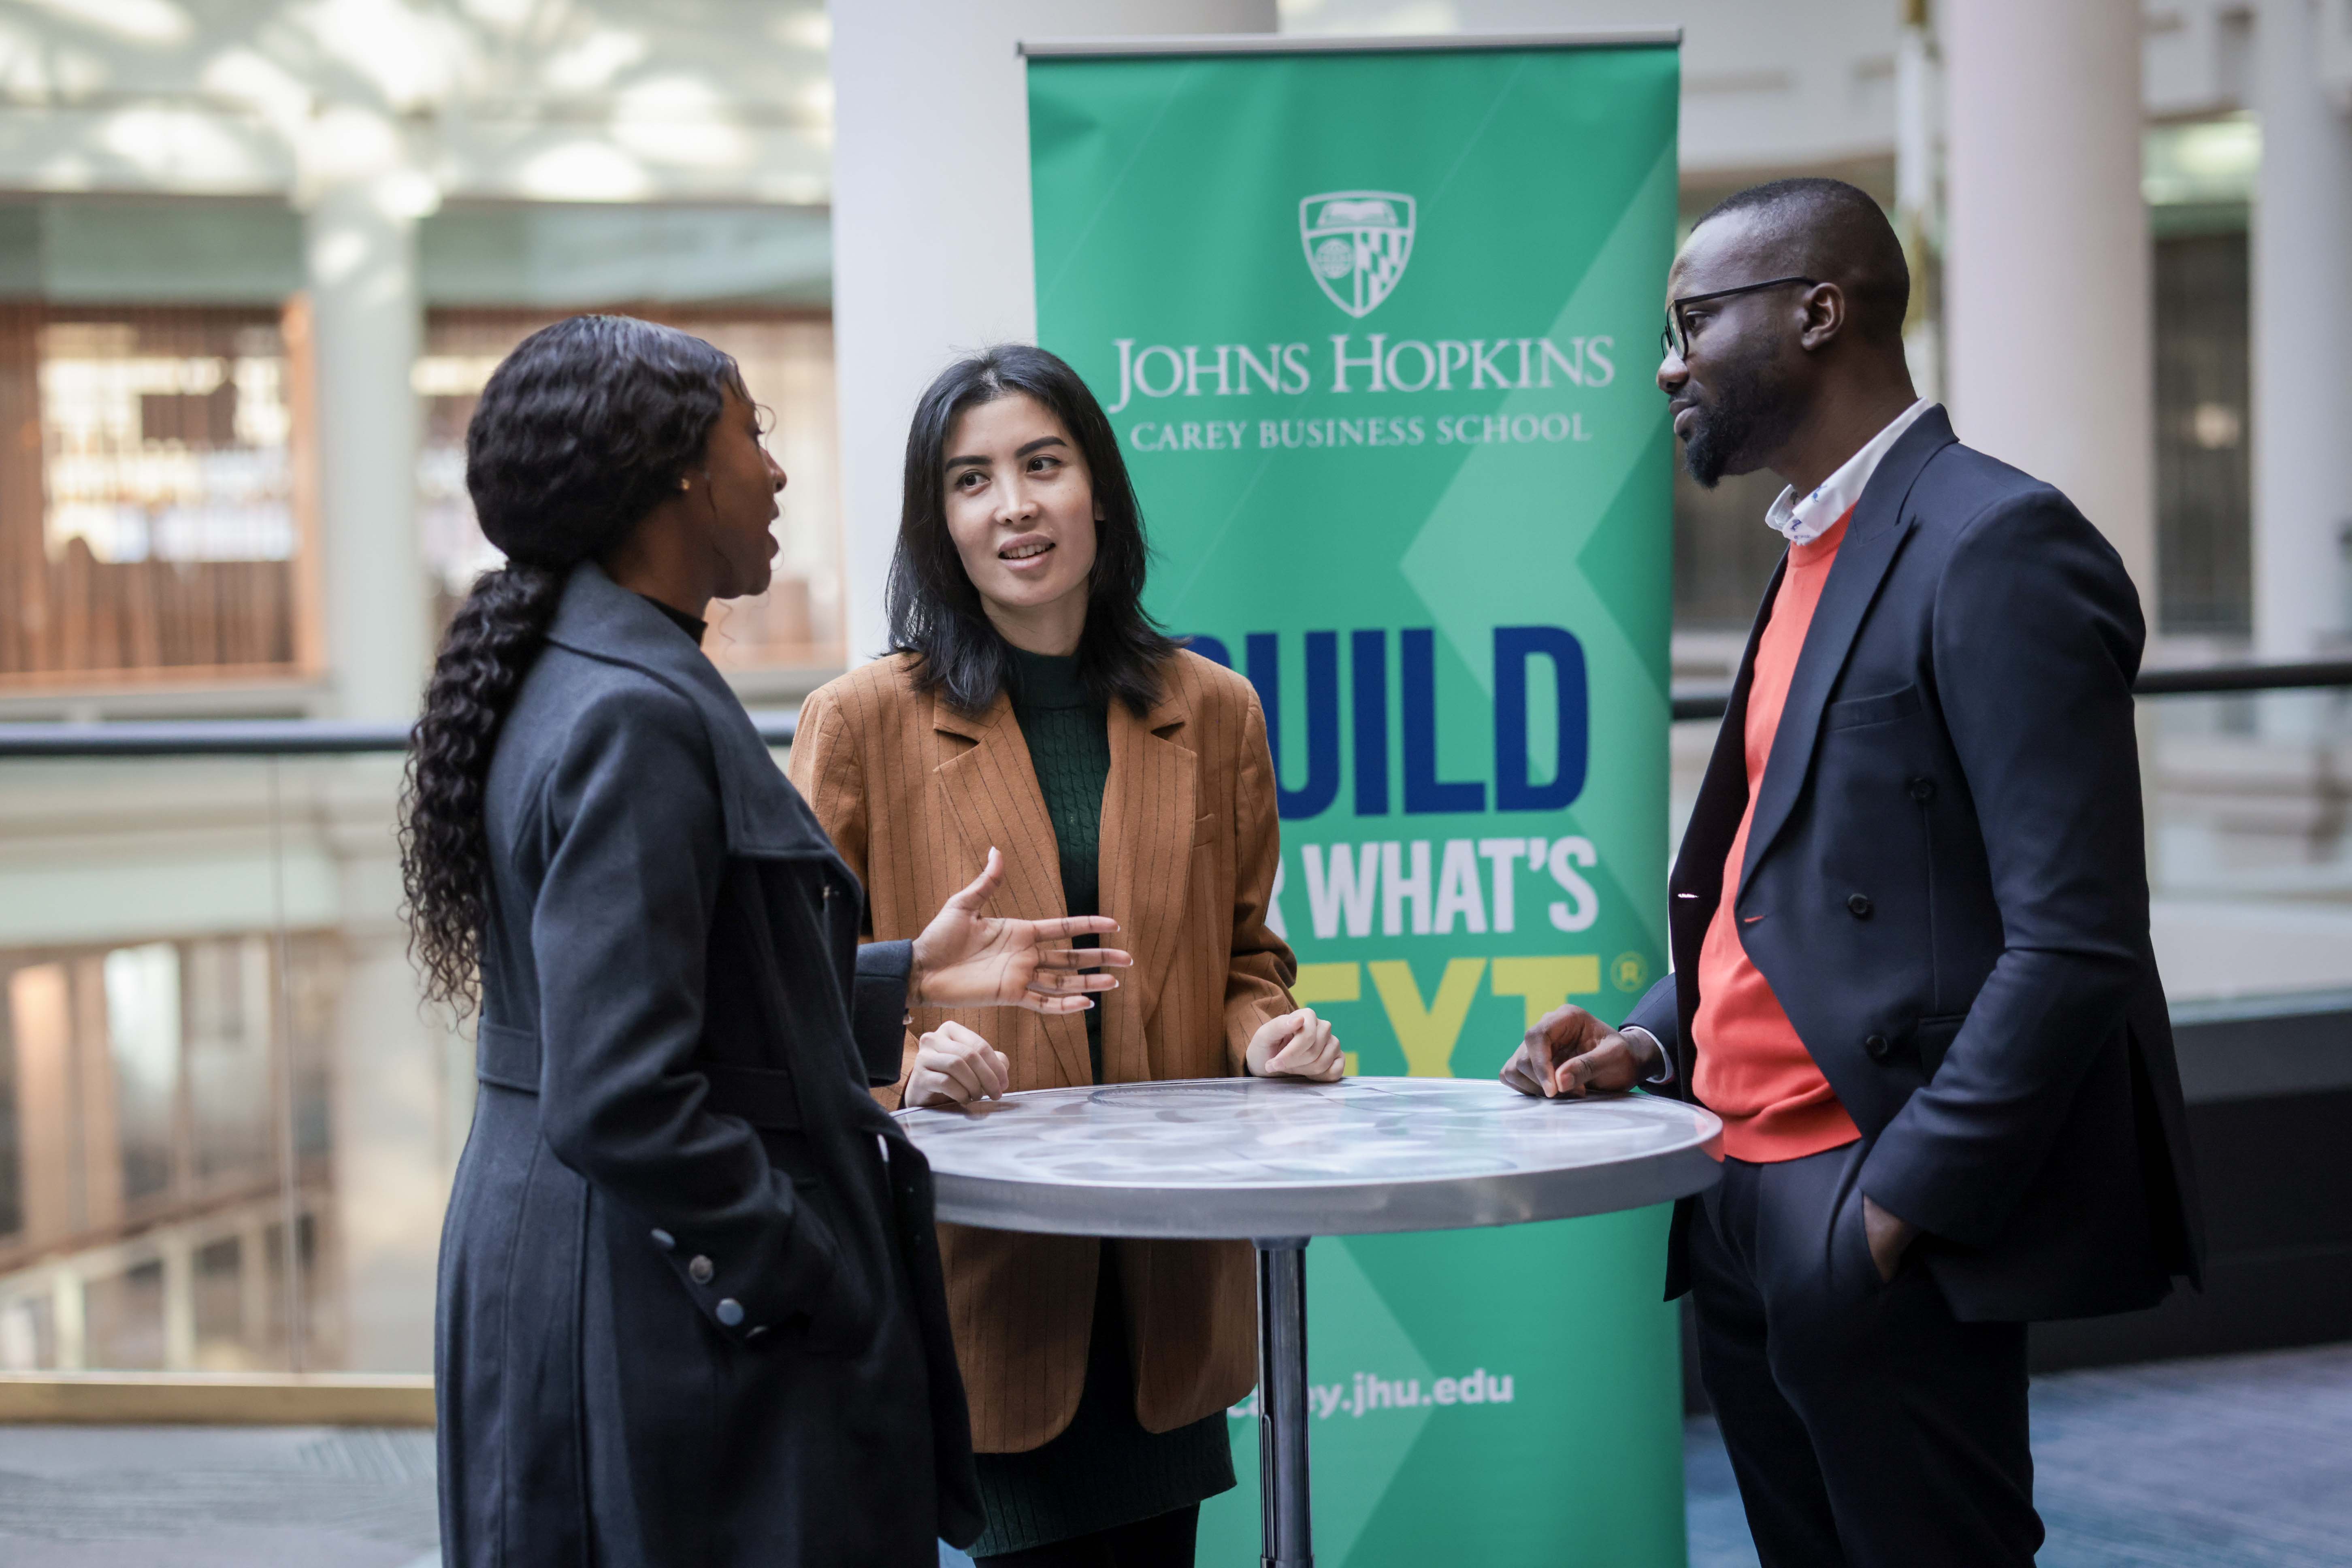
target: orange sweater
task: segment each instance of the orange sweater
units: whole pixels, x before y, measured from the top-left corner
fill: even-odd
[[[1693,1025],[1696,1061],[1692,1086],[1699,1100],[1724,1121],[1726,1154],[1750,1163],[1778,1163],[1839,1147],[1860,1137],[1858,1131],[1795,1030],[1768,981],[1749,958],[1736,930],[1734,907],[1758,795],[1803,641],[1852,515],[1851,510],[1811,543],[1794,545],[1757,651],[1744,723],[1748,803],[1727,858],[1722,895],[1703,942],[1698,968],[1700,1001]]]

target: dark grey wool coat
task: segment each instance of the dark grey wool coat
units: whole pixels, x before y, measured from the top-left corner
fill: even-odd
[[[908,943],[858,945],[863,892],[713,667],[659,611],[586,563],[570,576],[551,630],[498,737],[485,810],[493,879],[484,950],[479,1100],[446,1222],[440,1268],[436,1359],[444,1562],[456,1565],[912,1565],[936,1563],[935,1536],[969,1543],[981,1528],[963,1394],[947,1327],[926,1163],[866,1091],[898,1073]]]

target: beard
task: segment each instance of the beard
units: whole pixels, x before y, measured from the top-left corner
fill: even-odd
[[[1762,466],[1766,457],[1784,441],[1802,416],[1793,397],[1788,395],[1785,374],[1779,369],[1777,345],[1766,343],[1739,352],[1720,364],[1709,378],[1713,394],[1709,403],[1696,405],[1690,433],[1684,444],[1684,459],[1688,473],[1702,488],[1712,489],[1725,474],[1746,474]]]

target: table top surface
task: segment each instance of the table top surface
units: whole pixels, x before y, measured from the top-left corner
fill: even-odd
[[[1354,1078],[1334,1084],[1233,1078],[1029,1091],[968,1110],[900,1111],[898,1119],[933,1166],[941,1219],[1000,1228],[1108,1236],[1265,1237],[1450,1228],[1554,1218],[1647,1205],[1708,1187],[1719,1173],[1721,1124],[1704,1109],[1643,1094],[1550,1101],[1525,1097],[1492,1079]]]

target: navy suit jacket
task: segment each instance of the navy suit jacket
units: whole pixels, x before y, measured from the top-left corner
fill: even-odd
[[[2152,951],[2132,685],[2145,638],[2137,593],[2115,551],[2061,492],[1958,442],[1941,408],[1924,414],[1885,456],[1858,501],[1804,641],[1765,773],[1737,888],[1725,887],[1726,859],[1748,800],[1742,734],[1757,645],[1782,574],[1769,585],[1670,882],[1674,969],[1627,1016],[1667,1046],[1684,1095],[1692,1082],[1701,940],[1722,898],[1735,898],[1740,940],[1869,1145],[1860,1180],[1864,1194],[1924,1231],[1916,1247],[1960,1319],[2027,1321],[2147,1307],[2201,1266],[2201,1226],[2167,1008]],[[1667,1293],[1683,1291],[1688,1201],[1676,1213]]]

